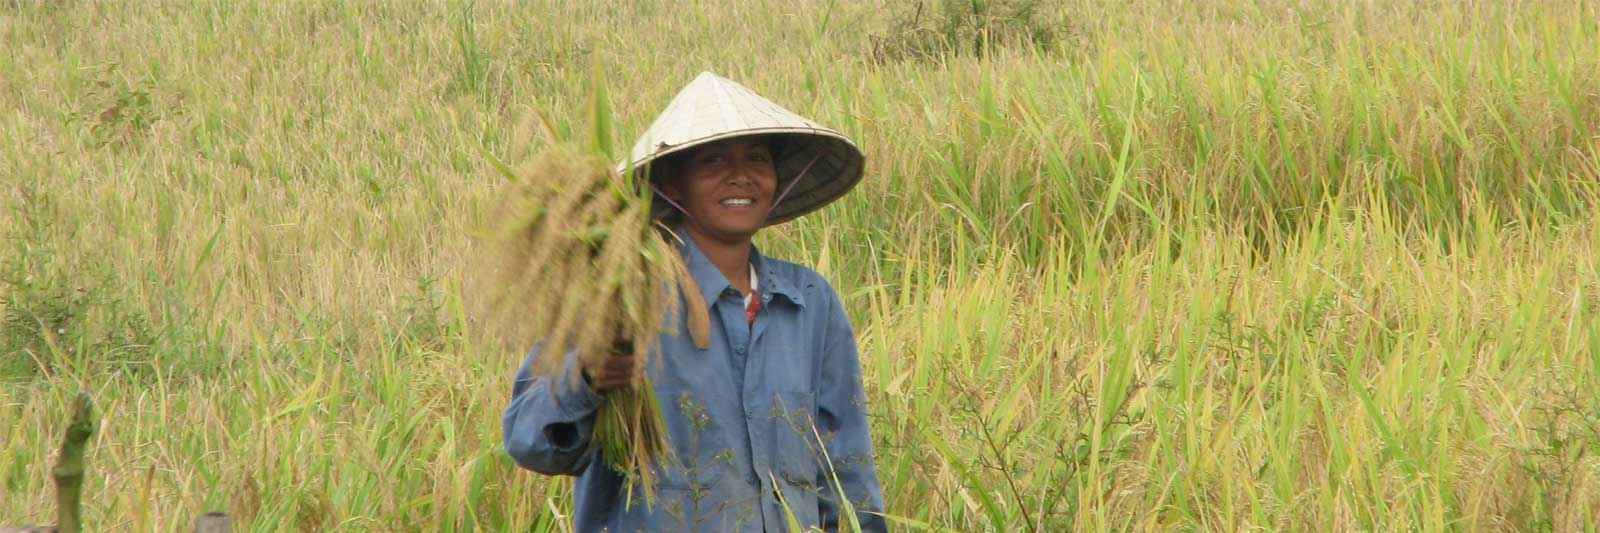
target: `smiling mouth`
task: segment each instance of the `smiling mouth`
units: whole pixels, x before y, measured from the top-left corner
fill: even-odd
[[[753,205],[753,199],[749,198],[729,198],[721,201],[720,204],[725,207],[748,207]]]

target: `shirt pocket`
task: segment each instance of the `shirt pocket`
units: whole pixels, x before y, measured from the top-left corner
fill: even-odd
[[[814,392],[802,390],[787,390],[774,394],[773,444],[774,452],[774,488],[780,491],[783,501],[801,524],[815,524],[818,518],[817,496],[822,489],[819,473],[823,467],[823,450],[815,424],[816,402]]]
[[[642,493],[634,489],[632,508],[625,510],[621,509],[622,493],[616,497],[618,517],[609,531],[731,531],[744,529],[745,525],[760,522],[759,492],[741,486],[746,477],[727,475],[728,469],[724,467],[697,474],[692,470],[674,467],[660,470],[653,504],[646,505]]]

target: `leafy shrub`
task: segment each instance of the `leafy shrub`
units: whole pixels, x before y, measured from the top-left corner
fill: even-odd
[[[874,61],[882,63],[963,55],[983,56],[998,48],[1014,46],[1048,47],[1057,40],[1058,28],[1049,20],[1040,0],[938,0],[934,2],[919,1],[902,5],[892,16],[891,27],[883,34],[873,36],[871,54]]]
[[[56,374],[63,366],[87,364],[81,354],[93,354],[98,361],[111,363],[118,370],[140,371],[146,367],[158,338],[145,313],[131,307],[110,292],[107,273],[65,264],[55,245],[60,240],[55,205],[49,195],[37,193],[29,186],[19,188],[24,199],[21,209],[15,210],[17,221],[4,236],[10,249],[0,256],[0,381],[24,380],[39,374]]]

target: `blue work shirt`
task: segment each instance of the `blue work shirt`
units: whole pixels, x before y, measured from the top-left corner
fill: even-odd
[[[647,506],[636,490],[629,507],[623,477],[606,465],[590,442],[596,411],[605,401],[577,376],[575,353],[567,355],[564,372],[557,376],[535,375],[529,366],[539,354],[536,348],[518,373],[502,423],[507,452],[524,468],[551,475],[575,475],[575,524],[578,531],[780,531],[787,528],[790,512],[802,527],[834,528],[841,522],[835,476],[866,531],[884,531],[884,503],[875,468],[856,343],[841,300],[827,281],[810,269],[752,253],[762,307],[753,325],[747,323],[743,296],[688,238],[680,250],[710,309],[711,348],[696,349],[681,319],[676,332],[663,333],[647,370],[662,408],[676,462],[659,469],[655,504]]]

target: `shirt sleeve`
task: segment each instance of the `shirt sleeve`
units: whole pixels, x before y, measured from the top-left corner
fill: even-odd
[[[831,470],[825,464],[819,474],[818,485],[825,488],[818,499],[820,524],[827,530],[838,530],[841,519],[839,515],[838,493],[834,483],[835,475],[857,517],[863,531],[886,531],[886,523],[882,515],[885,505],[876,470],[857,347],[851,325],[841,302],[831,287],[827,287],[827,323],[818,394],[817,426],[823,433],[827,455],[832,465]]]
[[[584,382],[577,370],[578,360],[575,352],[567,352],[562,373],[555,375],[535,375],[532,366],[541,353],[536,347],[529,355],[517,373],[511,400],[502,418],[503,438],[506,451],[521,467],[548,475],[578,475],[587,467],[593,456],[589,445],[596,411],[603,398]]]

